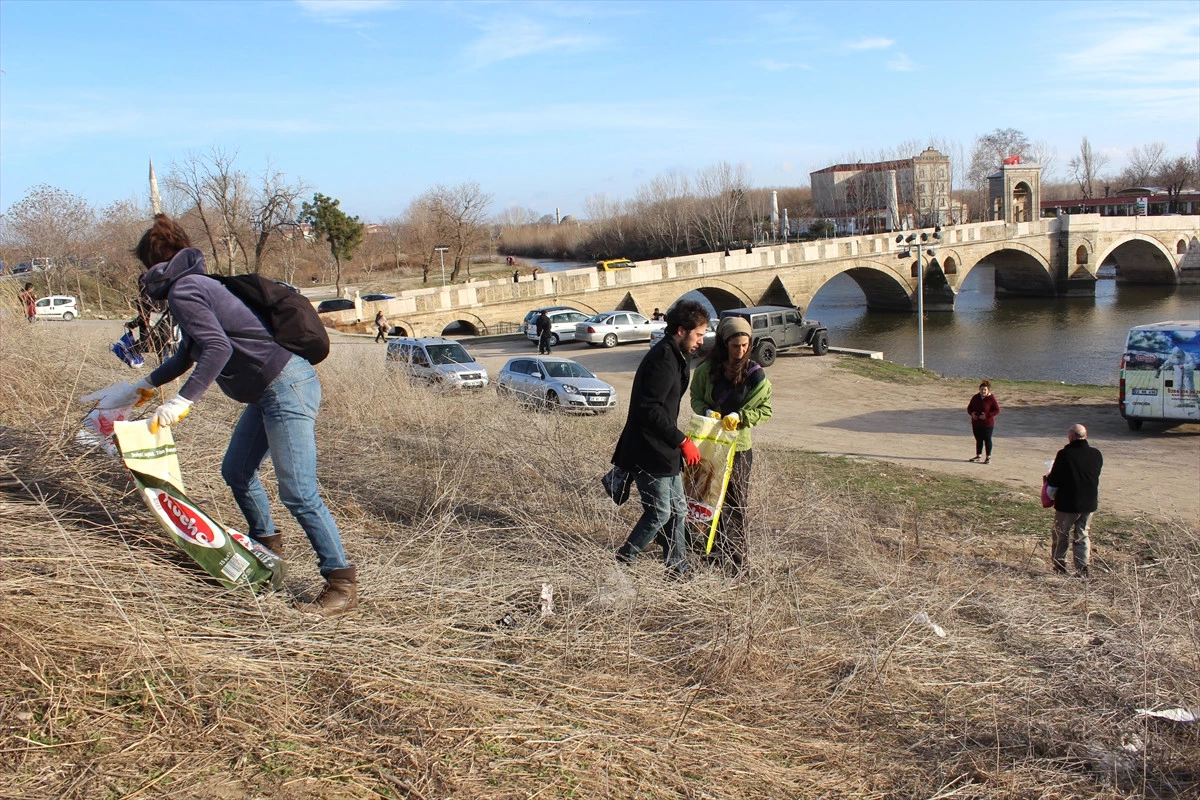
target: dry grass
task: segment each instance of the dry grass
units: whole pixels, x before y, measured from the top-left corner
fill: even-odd
[[[358,364],[340,347],[320,370],[326,395],[319,428],[323,485],[360,576],[364,605],[356,616],[331,623],[300,615],[290,604],[318,588],[314,559],[290,517],[280,518],[292,566],[287,592],[259,597],[219,589],[168,546],[117,466],[72,440],[83,410],[70,399],[129,373],[106,351],[107,337],[78,326],[0,323],[0,798],[950,798],[1195,797],[1200,776],[1200,727],[1135,716],[1135,707],[1200,706],[1200,538],[1191,523],[1142,530],[1143,542],[1103,550],[1105,573],[1087,585],[1047,575],[1045,529],[990,531],[985,507],[935,515],[856,494],[820,468],[820,460],[764,449],[756,460],[752,578],[736,583],[704,569],[689,583],[665,583],[651,558],[625,573],[614,568],[611,551],[632,525],[636,503],[617,510],[597,486],[622,419],[570,419],[515,410],[491,397],[434,395],[392,380],[375,357]],[[177,430],[190,495],[235,526],[240,520],[217,469],[237,407],[213,390]],[[542,618],[536,598],[543,581],[554,585],[557,614]],[[946,632],[944,639],[917,620],[922,611]]]

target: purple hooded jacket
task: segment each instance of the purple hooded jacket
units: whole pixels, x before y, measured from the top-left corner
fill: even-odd
[[[225,395],[242,403],[255,403],[292,357],[292,353],[271,340],[230,337],[226,332],[270,336],[270,331],[258,316],[218,281],[207,277],[202,252],[194,247],[179,251],[169,262],[157,264],[144,273],[140,280],[143,290],[150,298],[167,301],[170,310],[183,335],[179,350],[149,375],[150,384],[159,386],[182,375],[194,364],[194,370],[179,392],[186,399],[197,402],[215,379]]]

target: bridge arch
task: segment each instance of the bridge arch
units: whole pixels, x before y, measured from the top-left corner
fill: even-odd
[[[462,318],[456,319],[444,324],[438,335],[443,336],[448,335],[466,335],[477,336],[487,332],[487,325],[481,318],[473,314],[469,314],[469,318]]]
[[[759,299],[753,297],[740,287],[731,282],[708,278],[680,282],[675,285],[680,294],[668,302],[667,307],[660,306],[664,311],[685,295],[693,291],[699,293],[711,304],[718,314],[723,310],[758,305]],[[649,308],[643,310],[639,301],[637,311],[648,316]]]
[[[915,309],[914,290],[915,281],[911,279],[906,280],[905,274],[910,266],[908,261],[903,262],[903,270],[876,261],[860,261],[836,274],[843,274],[851,278],[863,293],[869,310],[890,311],[911,311]],[[812,294],[813,297],[822,287],[818,287]]]
[[[995,270],[995,294],[1000,295],[1037,296],[1052,296],[1057,293],[1050,265],[1043,255],[1031,247],[1017,242],[1007,242],[998,245],[989,253],[980,258],[969,267],[961,271],[958,285],[962,286],[970,273],[979,265],[990,266]]]
[[[1140,233],[1135,233],[1121,239],[1106,249],[1096,263],[1101,264],[1111,258],[1116,264],[1117,280],[1121,283],[1178,283],[1178,275],[1175,258],[1165,246],[1157,239]]]

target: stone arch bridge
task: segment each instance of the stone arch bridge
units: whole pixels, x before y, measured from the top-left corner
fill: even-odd
[[[816,292],[834,276],[845,273],[859,285],[871,310],[916,311],[918,286],[916,250],[895,242],[895,233],[756,247],[751,251],[700,254],[641,262],[632,269],[604,272],[589,268],[539,274],[535,279],[478,281],[406,291],[393,300],[356,304],[356,309],[326,316],[343,325],[370,319],[382,308],[391,323],[416,336],[436,336],[450,326],[480,334],[511,331],[530,309],[548,305],[569,305],[591,313],[621,308],[648,314],[655,308],[667,309],[678,297],[696,289],[719,310],[746,305],[771,304],[807,307]],[[955,294],[972,270],[984,264],[994,268],[997,294],[1033,296],[1094,296],[1098,267],[1107,260],[1114,262],[1119,283],[1200,283],[1200,216],[1116,217],[1073,215],[1022,223],[983,222],[942,229],[940,241],[928,241],[935,254],[925,253],[925,309],[933,311],[953,311]]]

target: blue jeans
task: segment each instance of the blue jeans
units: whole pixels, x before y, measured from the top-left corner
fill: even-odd
[[[630,558],[644,550],[661,531],[666,543],[665,563],[668,569],[680,572],[687,572],[685,526],[687,509],[682,474],[668,477],[655,477],[638,470],[634,475],[644,511],[620,551]]]
[[[272,455],[280,500],[300,525],[317,555],[321,574],[350,566],[344,553],[338,528],[319,494],[316,467],[315,421],[321,401],[321,385],[310,363],[299,355],[294,355],[256,403],[247,405],[234,430],[222,464],[221,472],[248,524],[248,534],[255,539],[273,535],[275,531],[267,495],[257,473],[268,453]]]

